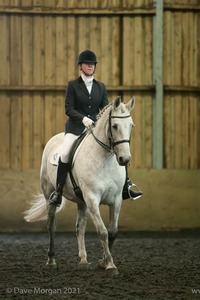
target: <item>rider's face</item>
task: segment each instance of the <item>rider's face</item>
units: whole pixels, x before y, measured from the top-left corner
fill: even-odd
[[[86,76],[92,76],[94,74],[95,68],[95,64],[93,63],[82,63],[81,66],[82,71],[83,71]]]

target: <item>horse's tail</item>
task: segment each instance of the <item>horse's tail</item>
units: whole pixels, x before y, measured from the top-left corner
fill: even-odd
[[[34,196],[34,199],[31,204],[31,208],[24,212],[24,219],[28,222],[34,222],[44,220],[48,219],[47,218],[47,203],[45,198],[43,194],[39,194]],[[62,205],[56,210],[56,214],[58,212],[64,207],[65,201],[62,201]]]

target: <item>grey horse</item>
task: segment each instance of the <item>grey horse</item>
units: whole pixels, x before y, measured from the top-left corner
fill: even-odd
[[[88,214],[94,224],[98,235],[102,244],[103,250],[103,257],[98,263],[103,269],[117,272],[117,268],[114,263],[111,253],[112,246],[118,231],[118,222],[122,201],[122,192],[126,177],[125,166],[131,160],[130,145],[130,140],[131,130],[134,125],[130,112],[135,105],[135,101],[134,97],[126,104],[122,102],[120,97],[118,97],[109,104],[98,114],[95,126],[89,129],[86,136],[77,149],[73,160],[72,171],[75,182],[82,192],[84,201],[75,195],[73,186],[69,174],[67,177],[63,193],[63,197],[77,204],[77,211],[76,232],[78,241],[79,257],[79,266],[88,266],[86,247],[85,249],[85,233]],[[56,166],[51,163],[50,159],[58,147],[62,143],[64,135],[61,133],[51,138],[45,147],[42,158],[40,175],[41,187],[43,194],[38,195],[35,200],[30,209],[25,212],[25,220],[29,222],[37,221],[47,219],[47,225],[49,233],[50,243],[48,253],[47,265],[55,265],[54,240],[55,214],[64,207],[64,203],[58,208],[54,205],[49,203],[49,197],[55,188],[56,180]],[[102,203],[109,206],[109,223],[107,230],[101,216],[99,207]]]

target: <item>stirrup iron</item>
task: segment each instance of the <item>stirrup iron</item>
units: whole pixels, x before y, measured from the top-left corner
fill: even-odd
[[[134,201],[140,198],[141,198],[142,194],[143,194],[139,187],[135,184],[130,181],[130,179],[127,181],[128,185],[129,186],[127,186],[129,198]],[[136,188],[138,193],[142,193],[141,194],[135,197],[132,197],[131,194],[131,187],[135,187]]]
[[[49,198],[49,204],[56,205],[54,206],[60,207],[60,206],[62,202],[62,196],[59,192],[55,190],[55,191],[52,192]],[[57,198],[55,199],[53,201],[53,198]]]

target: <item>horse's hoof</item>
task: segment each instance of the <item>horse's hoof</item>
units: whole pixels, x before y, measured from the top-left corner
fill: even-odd
[[[103,269],[106,269],[106,264],[104,260],[102,259],[101,258],[98,262],[98,266]]]
[[[57,267],[57,265],[55,259],[51,260],[48,260],[46,264],[47,267]]]
[[[106,270],[106,274],[109,276],[114,277],[119,275],[118,269],[116,268],[107,268]]]

